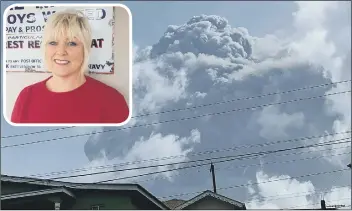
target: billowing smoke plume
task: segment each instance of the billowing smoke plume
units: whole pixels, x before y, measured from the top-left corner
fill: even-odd
[[[312,29],[312,25],[299,26],[304,22],[296,21],[297,34],[283,40],[274,35],[270,35],[260,38],[252,36],[245,28],[236,28],[230,25],[226,18],[213,15],[193,16],[187,23],[178,26],[170,25],[156,44],[145,48],[135,48],[133,71],[133,120],[127,126],[132,128],[93,137],[86,143],[85,152],[91,160],[102,160],[109,163],[120,161],[133,161],[165,156],[182,155],[177,161],[183,161],[191,158],[190,153],[217,148],[227,148],[243,144],[256,144],[275,140],[308,136],[339,132],[351,125],[347,119],[350,103],[346,106],[339,102],[340,97],[321,98],[293,103],[269,106],[264,108],[249,110],[242,112],[229,112],[224,115],[214,115],[224,111],[264,104],[286,101],[298,98],[322,95],[334,91],[342,91],[343,86],[328,86],[251,100],[243,100],[199,108],[165,113],[159,112],[249,96],[256,96],[272,92],[279,92],[346,79],[346,70],[341,59],[332,52],[334,44],[328,40],[324,33],[324,24],[320,24],[318,29]],[[318,171],[327,165],[338,166],[348,160],[346,153],[347,148],[337,150],[333,147],[327,147],[324,152],[320,149],[315,152],[319,155],[329,156],[328,163],[319,163],[315,160],[299,163],[301,172],[312,172],[312,165]],[[229,182],[242,183],[250,177],[255,181],[257,169],[245,170],[246,177],[242,177],[241,172],[234,170],[231,174],[234,178],[228,178],[229,172],[217,173],[227,178],[219,182],[219,186],[227,186]],[[196,177],[198,181],[186,182],[190,179],[180,174],[175,181],[174,191],[185,191],[184,187],[202,187],[207,178]],[[272,171],[280,175],[289,175],[298,173],[291,165],[271,166],[265,166],[266,173]],[[186,121],[175,121],[171,123],[155,124],[144,127],[139,126],[160,121],[180,119],[210,113],[215,114],[199,118],[191,118]],[[299,145],[303,142],[293,142],[282,145],[271,146],[270,150],[278,148],[285,148]],[[305,9],[301,9],[301,13],[296,12],[296,18],[300,20],[306,15]],[[261,163],[265,160],[279,159],[274,156],[267,156],[259,159]],[[322,187],[331,188],[322,180],[317,179],[317,184]],[[170,179],[174,173],[155,175],[155,177],[166,176]],[[243,195],[234,191],[234,197],[240,199]],[[159,190],[160,195],[167,195],[171,192]],[[328,140],[312,140],[308,143],[315,143]],[[300,156],[285,156],[289,160]],[[141,153],[143,149],[148,150],[148,153]],[[141,117],[137,116],[145,114],[153,114]],[[335,182],[341,184],[344,179]],[[308,157],[312,154],[301,154]],[[242,162],[250,164],[250,160]],[[340,152],[346,154],[337,156]],[[231,156],[235,152],[228,152]],[[162,162],[171,162],[169,159]],[[227,155],[224,151],[221,155]],[[341,99],[346,99],[344,95]]]

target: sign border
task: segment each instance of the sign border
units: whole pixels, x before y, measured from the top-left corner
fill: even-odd
[[[129,114],[128,118],[124,122],[113,124],[108,124],[90,123],[86,124],[82,123],[62,124],[55,123],[51,124],[25,124],[27,123],[20,124],[11,122],[6,114],[6,75],[7,71],[2,71],[3,76],[2,79],[3,101],[2,99],[3,105],[3,115],[5,120],[8,124],[12,126],[23,127],[51,127],[72,126],[74,127],[79,126],[83,126],[87,127],[91,126],[96,127],[104,127],[115,126],[119,127],[127,124],[131,120],[133,111],[133,93],[132,80],[133,76],[132,65],[133,58],[132,51],[133,46],[132,45],[132,15],[130,9],[126,5],[119,3],[98,3],[100,4],[92,3],[85,3],[87,4],[81,3],[14,3],[7,7],[4,11],[3,16],[5,16],[10,8],[18,6],[34,6],[32,5],[41,6],[73,6],[81,7],[79,6],[89,7],[104,6],[119,7],[127,11],[129,21],[128,25],[129,29],[129,63],[129,101],[128,99]],[[3,47],[2,52],[3,56],[3,60],[6,61],[6,47],[4,44],[5,40],[6,39],[2,38]],[[3,31],[6,32],[6,20],[7,19],[3,18]]]

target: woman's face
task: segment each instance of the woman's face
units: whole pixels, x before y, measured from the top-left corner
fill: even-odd
[[[58,76],[65,77],[77,74],[79,74],[84,60],[84,47],[82,42],[76,38],[73,40],[69,40],[65,37],[61,37],[56,41],[50,41],[46,45],[46,55],[45,55],[48,68],[53,74]]]

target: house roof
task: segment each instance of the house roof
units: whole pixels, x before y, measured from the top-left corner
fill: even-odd
[[[169,210],[169,207],[163,203],[153,195],[141,186],[137,184],[131,184],[123,183],[125,184],[111,183],[80,183],[66,182],[58,181],[47,179],[36,178],[26,177],[11,176],[7,175],[1,175],[1,182],[23,183],[53,187],[64,187],[74,189],[109,190],[123,190],[136,191],[148,199],[160,208]]]
[[[172,200],[164,201],[165,206],[166,205],[171,209],[173,209],[186,202],[185,200],[175,199],[170,199]]]
[[[208,196],[212,197],[225,202],[241,208],[245,208],[245,204],[229,198],[218,194],[213,192],[209,190],[206,191],[198,195],[182,204],[176,207],[175,209],[183,209],[196,202]]]
[[[1,196],[1,200],[5,200],[21,198],[26,197],[44,195],[56,193],[63,193],[71,197],[75,198],[74,194],[70,191],[65,188],[54,188],[52,189],[48,189],[33,191],[16,193],[3,195]]]

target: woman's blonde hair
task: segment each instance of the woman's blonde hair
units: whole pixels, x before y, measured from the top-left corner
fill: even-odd
[[[44,28],[44,33],[42,42],[41,46],[44,56],[46,52],[45,47],[48,43],[52,41],[56,41],[60,37],[68,37],[68,39],[72,40],[75,38],[79,39],[83,43],[84,51],[84,58],[83,63],[81,68],[81,72],[84,73],[88,68],[89,57],[91,50],[92,34],[92,30],[88,20],[81,11],[73,10],[66,10],[64,11],[57,12],[49,16],[49,17]]]

